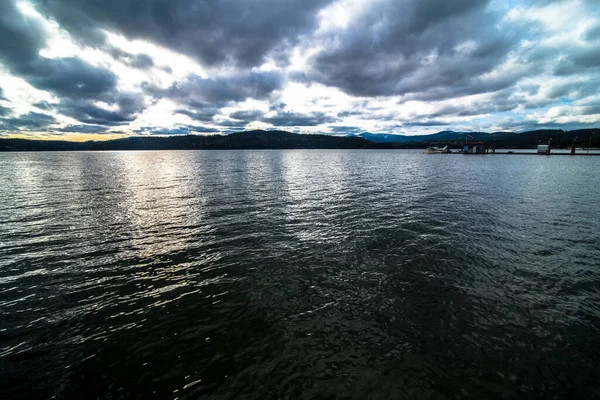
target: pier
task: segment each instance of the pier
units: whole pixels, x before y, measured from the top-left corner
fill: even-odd
[[[580,156],[600,156],[600,150],[590,150],[589,154],[586,149],[579,152],[572,153],[568,150],[552,151],[548,154],[537,153],[537,151],[532,149],[525,150],[496,150],[495,152],[479,153],[468,153],[461,151],[438,152],[436,153],[425,153],[428,154],[438,154],[473,155],[533,155],[542,157],[543,156],[573,156],[571,157]]]

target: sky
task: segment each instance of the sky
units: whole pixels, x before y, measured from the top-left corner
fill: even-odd
[[[447,131],[524,131],[534,129],[576,129],[600,126],[600,0],[490,0],[114,0],[0,0],[0,137],[57,138],[72,140],[103,139],[134,135],[214,134],[253,129],[279,129],[293,132],[344,135],[364,132],[413,135]]]

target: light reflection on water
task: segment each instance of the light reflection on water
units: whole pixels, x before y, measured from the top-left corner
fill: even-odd
[[[5,153],[0,158],[0,392],[4,397],[155,396],[249,398],[337,396],[342,397],[532,397],[599,396],[597,381],[600,342],[599,321],[600,211],[596,206],[600,157],[434,156],[408,151],[183,151],[157,152]]]

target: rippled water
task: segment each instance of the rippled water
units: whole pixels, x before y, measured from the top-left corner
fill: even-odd
[[[408,151],[200,151],[194,152],[0,153],[0,398],[199,398],[425,398],[592,398],[600,396],[600,169],[600,157],[426,155]]]

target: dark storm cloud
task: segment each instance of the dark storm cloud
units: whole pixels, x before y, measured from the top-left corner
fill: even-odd
[[[90,124],[112,126],[123,125],[134,120],[138,114],[143,110],[145,106],[143,97],[139,95],[127,94],[120,94],[111,102],[117,106],[115,110],[109,110],[99,107],[90,101],[75,101],[68,99],[63,99],[60,103],[57,108],[62,114],[70,117],[84,123]]]
[[[106,110],[96,106],[89,102],[75,103],[68,101],[63,101],[59,108],[62,114],[70,117],[85,123],[112,126],[122,125],[134,120],[134,118],[123,115],[118,112]]]
[[[218,133],[219,131],[218,129],[209,127],[201,126],[193,126],[191,125],[186,127],[190,132],[203,133]]]
[[[261,64],[264,57],[273,51],[279,55],[297,42],[301,36],[314,30],[319,20],[315,17],[320,10],[332,0],[261,0],[257,1],[171,0],[107,0],[100,2],[96,0],[36,0],[37,7],[44,13],[56,19],[61,26],[88,45],[104,46],[105,40],[102,30],[121,33],[130,39],[143,39],[192,56],[207,66],[230,64],[247,67]]]
[[[21,14],[12,1],[2,1],[0,5],[0,61],[14,74],[22,78],[36,88],[49,91],[64,99],[84,99],[99,98],[105,96],[115,89],[117,78],[113,73],[105,69],[93,66],[77,58],[59,58],[51,59],[40,56],[39,51],[45,46],[45,33],[38,20],[30,18]]]
[[[196,121],[207,122],[211,121],[215,115],[219,114],[219,109],[209,106],[205,108],[199,108],[193,110],[189,110],[181,109],[175,110],[175,114],[185,115],[192,119]]]
[[[228,119],[224,119],[226,120],[219,121],[219,126],[224,128],[231,129],[239,129],[244,130],[246,126],[246,124],[242,122]]]
[[[208,122],[212,121],[213,117],[219,114],[220,105],[216,105],[212,103],[207,102],[185,99],[185,104],[189,109],[178,109],[173,112],[176,114],[180,114],[185,115],[192,119],[196,121],[204,122]]]
[[[239,120],[247,122],[250,122],[258,120],[264,115],[262,111],[258,110],[244,110],[240,111],[234,112],[229,115],[230,118],[240,121]]]
[[[146,69],[150,68],[154,66],[154,62],[152,58],[149,56],[145,54],[138,54],[136,55],[135,55],[132,63],[130,64],[133,66],[140,69]]]
[[[249,98],[260,99],[266,99],[273,91],[281,89],[283,85],[283,78],[279,72],[251,72],[246,74],[240,74],[226,77],[204,78],[194,74],[189,75],[185,80],[173,83],[171,87],[165,91],[158,93],[170,98],[184,100],[189,99],[190,102],[210,102],[214,104],[225,104],[230,101],[243,101]]]
[[[108,128],[104,126],[94,125],[88,125],[83,124],[79,125],[69,125],[55,130],[59,132],[70,133],[90,133],[88,134],[105,133]]]
[[[4,97],[3,93],[3,90],[0,86],[0,100],[8,100]]]
[[[364,129],[358,128],[360,127],[350,126],[330,126],[329,129],[330,129],[332,133],[337,134],[350,135],[354,135],[359,134],[364,132]]]
[[[131,54],[118,48],[112,46],[108,46],[108,52],[114,59],[122,62],[129,66],[139,69],[149,69],[155,65],[153,59],[149,55],[145,54]]]
[[[117,82],[117,78],[115,74],[105,69],[93,66],[77,58],[48,59],[44,58],[40,58],[33,63],[22,69],[21,68],[22,75],[31,85],[39,89],[50,91],[61,97],[80,98],[100,97],[104,94],[114,89]]]
[[[41,101],[43,102],[34,103],[33,106],[39,109],[44,110],[51,110],[53,107],[54,106],[46,101]]]
[[[44,128],[57,122],[53,116],[46,114],[34,112],[29,112],[29,113],[10,118],[0,119],[0,130],[7,131],[32,130]]]
[[[598,107],[586,98],[598,94],[600,65],[600,24],[596,23],[583,32],[567,27],[568,34],[581,33],[573,45],[563,46],[555,27],[546,26],[545,18],[537,18],[537,7],[552,5],[553,0],[534,0],[505,3],[495,0],[374,0],[360,7],[349,7],[349,23],[345,29],[329,23],[340,15],[319,12],[335,0],[30,0],[40,15],[20,11],[15,0],[0,0],[0,67],[48,94],[44,97],[53,101],[31,104],[39,111],[68,116],[79,122],[60,128],[67,132],[103,133],[116,126],[131,133],[129,125],[150,105],[164,99],[174,103],[176,118],[188,125],[168,126],[170,122],[154,121],[142,132],[155,134],[208,133],[215,131],[214,125],[239,130],[256,120],[291,129],[326,124],[332,133],[359,132],[347,118],[400,124],[399,129],[408,126],[420,127],[458,124],[457,119],[499,118],[498,114],[518,114],[521,121],[536,108],[542,116],[550,106],[573,107],[565,116],[593,115]],[[83,60],[89,53],[89,47],[82,56],[50,58],[41,55],[55,32],[45,20],[54,20],[77,44],[94,47],[95,54],[104,53],[115,72]],[[305,102],[323,112],[302,112],[278,101],[294,94],[284,90],[289,80],[335,87],[354,97],[341,112],[335,95],[311,93]],[[173,51],[189,55],[202,65],[177,65],[143,46],[125,51],[109,39],[108,33],[131,39],[146,40]],[[41,129],[59,125],[51,115],[38,113],[16,116],[5,106],[0,111],[3,129]],[[597,15],[598,1],[569,0],[574,16]],[[269,114],[255,109],[227,112],[228,107],[240,109],[249,98],[269,102]],[[437,101],[484,93],[475,104],[460,105]],[[308,58],[304,69],[289,60],[292,48]],[[122,93],[120,87],[137,85],[140,78],[146,80],[140,86],[141,94]],[[432,102],[421,109],[400,110],[412,100]],[[181,70],[203,70],[202,75],[173,76],[171,65],[179,75]],[[116,73],[139,74],[132,82],[120,81]],[[274,70],[265,72],[260,66],[267,59],[274,61]],[[405,115],[414,115],[414,121],[398,121]],[[136,52],[143,47],[148,54]],[[349,126],[331,126],[341,122]],[[39,100],[36,92],[29,97]]]
[[[242,121],[238,120],[227,119],[223,119],[219,121],[218,120],[218,125],[222,127],[226,127],[230,129],[241,128],[245,127],[246,123]]]
[[[593,40],[600,40],[600,24],[596,24],[596,25],[586,30],[585,35],[585,39],[592,41]]]
[[[423,90],[419,90],[417,86],[413,87],[403,98],[404,101],[414,100],[427,101],[431,101],[442,100],[484,93],[489,93],[501,91],[508,88],[512,88],[518,81],[524,77],[533,75],[538,72],[542,72],[540,65],[532,65],[524,70],[517,70],[507,72],[501,76],[488,80],[483,80],[478,76],[465,77],[461,82],[456,82],[456,86],[449,81],[445,82],[441,82],[436,79],[432,79],[430,85],[424,85]],[[433,82],[438,82],[436,86]]]
[[[577,100],[600,93],[600,75],[598,77],[577,82],[568,82],[558,85],[552,87],[548,94],[548,98],[556,98],[567,97],[572,100]]]
[[[117,76],[109,70],[94,66],[76,57],[60,58],[48,58],[40,56],[39,52],[45,45],[45,32],[38,20],[21,14],[12,1],[5,1],[0,3],[0,60],[13,74],[22,78],[37,89],[49,91],[61,99],[58,104],[52,105],[46,102],[36,103],[36,107],[45,110],[51,109],[85,123],[110,126],[125,124],[134,120],[136,115],[144,109],[143,96],[117,92]],[[4,120],[4,126],[32,128],[41,128],[55,122],[53,117],[37,113],[31,113],[16,119]],[[96,100],[102,101],[108,104],[112,110],[106,110],[95,105]],[[132,63],[148,64],[148,60],[143,58],[132,58]],[[98,128],[86,128],[82,125],[82,132],[86,133],[91,129],[97,132]]]
[[[600,114],[600,102],[598,103],[582,106],[581,109],[580,114],[583,115],[589,115]]]
[[[432,120],[437,124],[439,118],[458,117],[471,117],[485,114],[507,112],[515,109],[523,102],[519,99],[510,97],[512,90],[508,89],[494,94],[488,99],[479,101],[473,104],[465,105],[446,105],[433,112],[427,113],[422,113],[419,115],[420,121],[424,120],[429,124]],[[445,125],[449,123],[444,121],[441,125]]]
[[[338,112],[337,115],[338,117],[343,118],[347,117],[352,116],[362,115],[364,113],[361,111],[341,111],[343,112]]]
[[[600,67],[600,43],[597,45],[592,47],[592,46],[578,53],[573,55],[573,60],[575,64],[582,68],[589,68]]]
[[[269,123],[275,126],[283,127],[304,126],[315,126],[323,124],[335,122],[335,119],[320,112],[305,114],[293,112],[281,112],[273,117],[266,117],[261,120],[264,122]]]
[[[266,99],[275,91],[283,88],[283,78],[279,72],[251,72],[246,74],[239,74],[227,77],[205,78],[193,74],[180,81],[174,83],[166,90],[150,87],[147,91],[157,97],[166,97],[186,106],[175,111],[175,113],[185,115],[194,120],[204,122],[209,122],[219,113],[219,109],[231,102],[241,102],[248,99]]]
[[[338,87],[351,95],[370,96],[381,96],[413,94],[414,99],[446,98],[462,95],[500,90],[511,85],[529,71],[522,71],[494,79],[485,80],[481,77],[502,63],[519,38],[517,30],[500,32],[496,26],[500,19],[499,15],[486,8],[487,2],[478,0],[456,0],[441,2],[434,0],[384,0],[376,7],[369,8],[349,29],[333,33],[329,42],[334,43],[312,59],[312,70],[306,74],[307,80],[317,80],[327,85]]]
[[[285,103],[281,102],[277,102],[270,105],[269,108],[270,111],[280,111],[285,109],[286,105]]]
[[[145,102],[144,95],[139,93],[120,93],[111,101],[116,104],[120,113],[125,115],[132,116],[139,113],[144,110],[145,106]]]
[[[554,67],[554,74],[558,76],[563,76],[576,74],[580,74],[589,70],[600,70],[600,42],[592,44],[583,49],[571,50],[569,54],[564,56],[560,62]]]
[[[24,68],[24,64],[38,58],[38,52],[45,43],[45,33],[40,24],[22,15],[17,8],[14,2],[10,0],[0,1],[0,60],[6,63],[10,68],[19,67]]]
[[[48,90],[59,96],[65,96],[75,98],[86,98],[98,96],[111,90],[116,86],[117,78],[113,73],[105,69],[93,66],[77,58],[61,58],[51,59],[40,56],[39,51],[45,46],[45,34],[44,30],[37,20],[29,18],[20,13],[12,1],[2,1],[0,5],[0,60],[10,71],[24,79],[33,86],[39,89]]]

